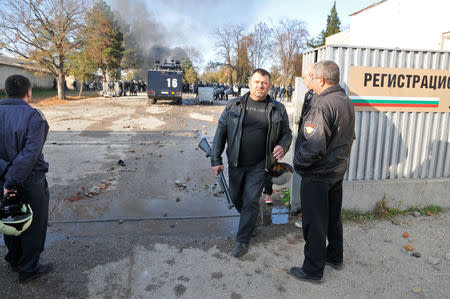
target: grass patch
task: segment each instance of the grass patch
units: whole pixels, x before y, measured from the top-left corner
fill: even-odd
[[[41,100],[49,98],[57,97],[59,95],[58,94],[57,90],[51,89],[33,89],[32,92],[32,98],[35,100]],[[98,91],[83,91],[82,96],[83,97],[98,97]],[[68,97],[78,97],[79,93],[79,91],[71,90],[66,90],[65,92],[65,96]]]
[[[281,203],[284,205],[288,207],[290,206],[290,190],[288,189],[284,190],[282,190],[283,198],[282,196]]]
[[[418,212],[422,215],[427,215],[432,216],[438,214],[442,212],[442,208],[438,206],[433,205],[429,205],[425,207],[421,208],[415,207],[411,207],[405,210],[401,210],[397,208],[388,207],[384,200],[380,200],[374,210],[366,212],[362,212],[357,210],[342,210],[342,221],[360,221],[364,220],[385,219],[390,219],[398,215],[405,215],[410,214],[414,212]]]

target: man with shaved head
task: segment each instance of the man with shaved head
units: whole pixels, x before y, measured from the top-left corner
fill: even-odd
[[[289,272],[297,279],[314,283],[322,283],[324,269],[326,264],[337,270],[343,269],[343,239],[341,215],[342,197],[342,183],[355,134],[354,129],[355,118],[353,105],[339,84],[340,74],[338,65],[331,61],[323,61],[315,64],[312,73],[305,74],[304,81],[308,88],[312,88],[317,94],[302,114],[299,126],[298,137],[295,145],[294,164],[295,171],[302,176],[301,186],[302,228],[305,241],[304,254],[305,258],[302,267],[292,267]]]

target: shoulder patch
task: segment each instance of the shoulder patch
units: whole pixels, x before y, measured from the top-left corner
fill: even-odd
[[[37,112],[38,112],[38,113],[44,121],[48,121],[47,120],[44,114],[43,113],[43,112],[36,108],[32,108]]]
[[[317,131],[317,127],[318,127],[316,123],[312,121],[306,121],[304,125],[304,135],[306,139],[308,139],[312,137],[315,133]]]

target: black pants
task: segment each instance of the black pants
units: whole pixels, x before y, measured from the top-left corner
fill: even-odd
[[[256,223],[259,210],[259,201],[264,184],[266,179],[267,173],[265,170],[265,162],[264,160],[252,166],[232,167],[229,168],[229,179],[230,191],[233,203],[235,207],[240,214],[240,218],[238,231],[236,239],[239,242],[246,243],[250,242],[252,230]]]
[[[302,177],[301,188],[302,223],[305,242],[304,253],[305,259],[303,264],[303,268],[306,273],[322,277],[326,260],[341,264],[343,260],[343,233],[341,217],[342,197],[342,179],[336,183],[331,183],[308,177]],[[328,246],[325,244],[328,238]]]
[[[4,241],[8,248],[8,252],[5,258],[11,265],[17,267],[20,272],[32,272],[36,271],[39,265],[40,254],[44,249],[44,245],[46,237],[48,218],[49,194],[47,181],[44,173],[32,175],[25,183],[22,191],[26,203],[29,203],[33,212],[33,219],[30,227],[18,236],[14,236],[4,235]]]

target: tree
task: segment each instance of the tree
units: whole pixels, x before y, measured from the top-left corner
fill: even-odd
[[[86,43],[87,54],[91,60],[101,71],[103,78],[103,82],[107,82],[107,74],[119,80],[120,74],[121,62],[125,52],[125,49],[123,45],[123,35],[114,19],[114,17],[108,5],[102,0],[95,4],[92,10],[86,15],[86,25],[84,35]]]
[[[72,66],[69,73],[75,77],[80,83],[80,87],[79,96],[81,97],[83,90],[83,86],[85,81],[92,79],[93,75],[97,69],[93,62],[90,59],[87,53],[87,49],[83,48],[81,51],[73,53],[68,58]]]
[[[261,68],[269,56],[271,51],[272,35],[272,30],[263,21],[255,26],[254,31],[248,35],[248,45],[247,49],[249,58],[252,68]]]
[[[189,85],[198,81],[198,75],[194,67],[192,61],[188,58],[184,58],[186,59],[181,60],[181,64],[183,71],[183,84],[185,85]]]
[[[247,49],[248,49],[249,41],[248,37],[243,37],[237,44],[237,49],[236,72],[236,79],[237,83],[243,84],[247,84],[248,82],[248,78],[250,74],[251,70],[250,62]]]
[[[325,45],[326,37],[330,36],[339,32],[340,32],[340,25],[341,23],[336,10],[336,2],[334,2],[334,4],[330,11],[330,13],[327,18],[327,22],[326,29],[321,31],[321,32],[317,38],[313,39],[308,42],[308,46],[314,48],[319,47]]]
[[[54,75],[57,81],[58,95],[59,100],[65,98],[65,78],[71,68],[71,64],[67,58],[78,49],[81,41],[77,39],[78,33],[84,26],[83,22],[85,13],[89,3],[89,0],[4,0],[0,12],[0,47],[9,52],[33,63]]]
[[[274,43],[273,47],[274,51],[274,59],[280,68],[280,84],[286,87],[292,82],[296,70],[295,67],[295,61],[300,53],[306,49],[306,45],[309,35],[303,22],[299,20],[286,19],[282,19],[277,26],[275,26],[273,30],[274,34]]]
[[[228,75],[228,81],[232,86],[233,82],[233,70],[237,70],[236,64],[237,56],[237,51],[239,43],[244,36],[244,28],[240,25],[230,25],[232,26],[227,26],[221,29],[219,28],[215,33],[216,40],[217,54],[219,58],[222,62],[218,64],[223,66],[227,69]]]

